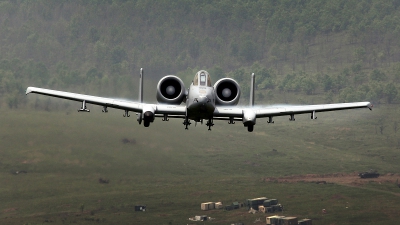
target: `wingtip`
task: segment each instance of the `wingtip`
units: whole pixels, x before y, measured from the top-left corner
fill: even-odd
[[[26,95],[27,95],[32,92],[32,87],[28,87],[26,90]]]
[[[369,102],[368,103],[367,107],[371,110],[372,110],[373,106],[373,104]]]
[[[26,90],[26,95],[27,95],[38,90],[38,88],[34,87],[28,87]]]

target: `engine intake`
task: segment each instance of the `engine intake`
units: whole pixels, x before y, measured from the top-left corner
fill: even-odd
[[[181,104],[183,101],[186,95],[185,91],[185,87],[181,79],[173,75],[169,75],[164,77],[158,82],[157,89],[157,100],[159,103],[176,104]]]
[[[229,106],[238,104],[240,96],[240,87],[238,83],[234,80],[230,78],[224,78],[217,81],[214,86],[215,91],[217,96],[216,99],[216,105],[229,105]]]

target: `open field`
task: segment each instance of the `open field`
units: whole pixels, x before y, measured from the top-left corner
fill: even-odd
[[[147,129],[137,124],[135,115],[124,119],[120,110],[112,110],[107,114],[101,114],[101,108],[92,106],[91,113],[78,113],[72,110],[47,112],[42,110],[27,109],[0,111],[0,180],[0,224],[7,224],[176,224],[187,224],[189,217],[205,214],[216,219],[203,224],[228,224],[236,222],[251,224],[257,219],[271,214],[248,214],[245,209],[229,211],[217,210],[204,212],[200,210],[200,202],[221,201],[225,204],[250,198],[265,196],[269,198],[277,198],[285,207],[283,215],[314,219],[313,224],[398,224],[399,198],[400,190],[393,179],[389,182],[369,181],[355,185],[336,180],[323,185],[305,181],[281,182],[279,178],[314,174],[319,180],[323,174],[342,174],[353,175],[358,171],[377,169],[381,174],[397,176],[400,170],[398,151],[400,137],[394,126],[398,108],[390,106],[377,106],[372,112],[366,109],[318,114],[318,120],[310,120],[307,115],[297,116],[295,122],[289,122],[287,117],[275,118],[275,124],[267,124],[267,120],[258,120],[253,133],[248,133],[241,123],[230,125],[218,120],[210,133],[205,125],[191,125],[189,131],[185,131],[181,120],[172,120],[167,123],[158,119]],[[133,212],[136,204],[147,204],[148,212]],[[110,179],[109,184],[99,184],[98,178]],[[15,171],[27,171],[17,175]],[[320,212],[326,208],[326,215]]]

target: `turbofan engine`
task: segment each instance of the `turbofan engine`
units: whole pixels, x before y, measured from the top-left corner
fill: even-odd
[[[229,105],[229,106],[238,104],[240,96],[240,87],[238,83],[234,80],[230,78],[223,78],[219,80],[214,84],[214,88],[217,96],[216,99],[216,105]]]
[[[173,75],[169,75],[164,77],[158,82],[157,89],[157,100],[159,103],[174,104],[180,104],[184,101],[186,94],[186,90],[184,84],[181,79]]]

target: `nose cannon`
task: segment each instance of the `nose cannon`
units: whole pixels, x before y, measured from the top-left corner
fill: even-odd
[[[148,105],[146,105],[143,109],[142,113],[143,117],[143,122],[145,127],[149,127],[150,123],[154,122],[155,116],[155,109],[152,107]]]
[[[194,100],[192,101],[199,103],[203,103],[203,104],[211,102],[211,100],[206,96],[201,96],[198,98],[194,98]]]
[[[254,111],[252,110],[244,110],[243,113],[243,123],[245,127],[247,127],[249,132],[252,132],[256,123],[256,115]]]

